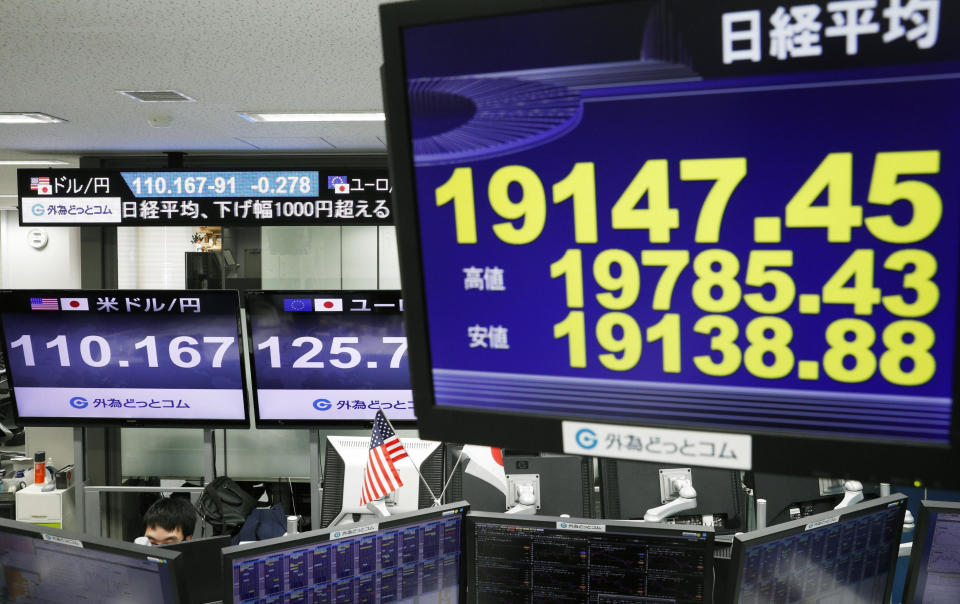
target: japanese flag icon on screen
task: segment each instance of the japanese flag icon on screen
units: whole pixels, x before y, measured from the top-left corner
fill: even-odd
[[[314,307],[317,312],[343,312],[342,299],[337,299],[319,298],[314,300]]]
[[[60,298],[60,304],[61,310],[67,311],[71,310],[76,311],[89,311],[88,298]]]

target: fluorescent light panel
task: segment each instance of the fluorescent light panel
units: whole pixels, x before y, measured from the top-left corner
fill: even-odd
[[[347,112],[325,113],[290,112],[237,112],[239,116],[251,122],[257,123],[266,122],[370,122],[385,121],[385,114],[381,112]]]
[[[37,166],[69,165],[69,162],[58,160],[0,160],[0,165],[14,165]]]
[[[61,123],[67,121],[47,114],[35,112],[0,112],[0,124],[28,124],[51,123]]]

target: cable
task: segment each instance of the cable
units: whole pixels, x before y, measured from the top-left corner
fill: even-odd
[[[296,509],[295,496],[290,477],[288,475],[287,479],[291,496],[291,502],[294,516],[298,516]]]

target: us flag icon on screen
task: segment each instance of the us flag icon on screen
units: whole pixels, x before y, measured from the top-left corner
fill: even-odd
[[[68,311],[89,311],[88,298],[60,298],[60,304],[61,310]]]
[[[30,189],[37,192],[40,195],[52,195],[52,187],[49,177],[32,177],[31,180]]]
[[[319,298],[314,300],[315,310],[319,312],[343,312],[342,299]]]

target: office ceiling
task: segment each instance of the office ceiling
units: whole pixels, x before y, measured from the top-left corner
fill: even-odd
[[[377,0],[283,0],[277,3],[252,0],[0,0],[0,112],[21,111],[43,112],[68,120],[66,124],[0,125],[0,159],[51,153],[158,151],[229,152],[286,151],[309,152],[373,152],[385,150],[384,123],[251,123],[237,116],[236,111],[382,111],[379,70],[382,60]],[[121,95],[116,90],[159,90],[177,90],[198,101],[175,103],[141,103]],[[169,128],[151,127],[148,118],[172,118]]]

